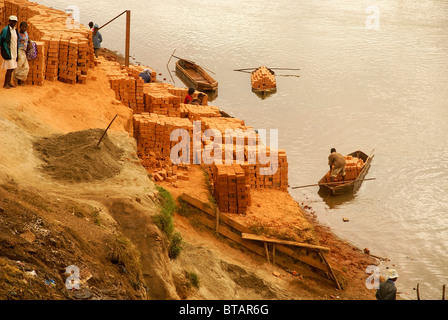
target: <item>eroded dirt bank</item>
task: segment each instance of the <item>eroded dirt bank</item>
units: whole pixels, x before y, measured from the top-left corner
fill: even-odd
[[[343,271],[347,282],[343,292],[313,279],[295,277],[281,268],[266,264],[266,260],[255,255],[179,215],[174,218],[176,230],[180,232],[184,241],[184,248],[177,259],[170,260],[167,251],[168,244],[165,236],[154,224],[152,217],[160,212],[155,184],[149,177],[136,156],[135,140],[131,137],[132,127],[132,111],[116,100],[105,75],[97,68],[93,68],[87,85],[70,85],[58,82],[47,82],[41,87],[26,86],[0,91],[0,204],[2,208],[0,212],[0,270],[2,278],[7,279],[0,287],[0,299],[239,299],[374,299],[374,293],[365,288],[365,266],[374,262],[368,255],[336,238],[326,229],[309,220],[319,243],[331,247],[330,262]],[[160,183],[176,197],[181,193],[190,192],[208,199],[203,172],[193,168],[189,181],[179,181],[175,187],[170,183]],[[67,291],[65,284],[67,277],[66,268],[72,265],[79,266],[84,291]],[[254,211],[276,212],[274,208],[284,206],[285,199],[265,201],[262,194],[254,197]],[[78,159],[79,154],[64,158],[56,153],[64,146],[73,146],[73,137],[79,144],[77,149],[86,152]],[[118,116],[100,149],[91,148],[116,113]],[[190,274],[196,274],[199,280],[198,287],[191,284]],[[65,170],[71,166],[85,168],[74,173]],[[288,194],[292,207],[297,205]]]

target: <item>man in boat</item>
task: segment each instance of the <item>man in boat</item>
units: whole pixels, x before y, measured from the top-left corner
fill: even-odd
[[[333,182],[339,173],[341,174],[343,181],[345,178],[346,173],[345,171],[346,161],[344,157],[344,156],[337,152],[335,148],[331,148],[331,153],[328,158],[328,163],[330,167],[330,178]]]
[[[376,293],[376,296],[377,300],[396,300],[396,295],[397,289],[395,285],[395,283],[398,277],[398,274],[396,270],[392,269],[389,269],[386,281],[382,282],[379,287],[379,288]]]

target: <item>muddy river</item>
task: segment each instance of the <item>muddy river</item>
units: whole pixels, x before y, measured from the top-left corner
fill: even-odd
[[[369,248],[373,254],[391,259],[380,266],[383,273],[388,266],[397,269],[400,276],[396,286],[404,299],[416,299],[415,287],[419,282],[421,299],[442,299],[442,284],[448,284],[448,33],[448,0],[380,0],[374,1],[324,0],[319,1],[303,0],[184,0],[143,0],[125,1],[38,0],[39,3],[63,10],[70,5],[78,5],[82,24],[92,21],[101,25],[127,9],[132,10],[131,61],[154,67],[167,82],[172,82],[169,70],[174,70],[174,59],[166,66],[171,54],[190,59],[207,68],[219,83],[218,97],[210,103],[258,128],[279,130],[279,146],[288,152],[290,186],[298,186],[316,183],[327,170],[327,157],[332,146],[345,155],[359,149],[369,154],[374,150],[375,157],[367,177],[376,179],[364,182],[356,196],[330,199],[319,196],[317,187],[290,190],[295,199],[312,207],[321,222],[329,225],[336,234],[361,248]],[[233,70],[262,66],[281,68],[300,68],[300,71],[277,70],[278,92],[263,100],[250,91],[250,74]],[[101,30],[104,39],[103,46],[123,53],[125,48],[125,19],[124,15]],[[175,86],[184,87],[183,83],[172,73]]]

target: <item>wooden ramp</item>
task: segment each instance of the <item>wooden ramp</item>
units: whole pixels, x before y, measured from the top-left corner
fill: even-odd
[[[224,213],[220,213],[218,209],[213,208],[208,204],[201,201],[189,195],[184,193],[179,198],[197,209],[198,214],[193,217],[203,224],[214,230],[218,233],[239,244],[261,256],[266,257],[268,263],[281,266],[298,272],[302,275],[328,282],[336,285],[339,290],[343,290],[336,275],[342,272],[332,267],[327,260],[326,256],[329,252],[330,248],[297,242],[265,237],[253,234],[251,230]]]

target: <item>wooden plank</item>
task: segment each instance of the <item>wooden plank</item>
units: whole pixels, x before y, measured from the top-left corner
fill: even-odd
[[[215,212],[211,207],[197,199],[185,193],[183,193],[179,198],[194,206],[203,211],[215,217]]]
[[[328,271],[328,267],[320,261],[317,260],[311,257],[306,255],[302,255],[296,252],[290,248],[283,245],[278,244],[276,250],[285,254],[295,259],[313,267],[323,271],[326,272]]]
[[[340,285],[336,277],[336,275],[335,275],[331,266],[329,263],[326,258],[320,250],[320,255],[327,265],[330,272],[339,290],[342,290]]]
[[[301,247],[318,251],[319,250],[328,251],[326,252],[330,251],[330,248],[302,243],[292,241],[288,241],[274,238],[270,238],[246,233],[242,233],[242,238],[244,239],[258,241],[269,242],[286,245]]]
[[[237,243],[252,251],[262,257],[266,257],[265,250],[261,244],[257,244],[250,240],[241,239],[243,238],[236,234],[229,229],[223,224],[220,224],[218,229],[220,234]],[[321,280],[329,281],[330,280],[316,273],[296,264],[292,264],[282,257],[276,256],[276,263],[279,265],[292,270],[295,270],[301,274],[308,277]],[[212,229],[215,227],[214,222],[206,218],[207,217],[197,215],[196,218],[202,223]],[[323,268],[325,272],[329,269]],[[332,279],[329,283],[333,284]],[[294,258],[298,260],[296,256]]]

